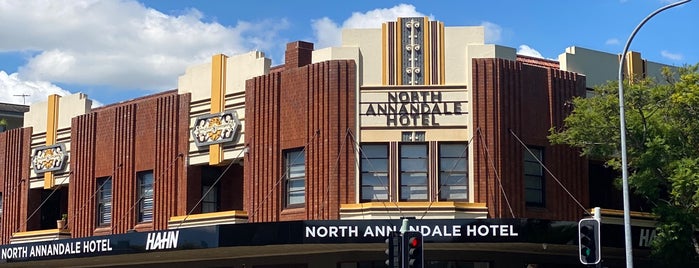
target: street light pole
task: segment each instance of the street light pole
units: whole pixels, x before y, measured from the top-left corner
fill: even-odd
[[[632,268],[633,266],[632,244],[630,220],[628,172],[627,162],[626,139],[626,131],[624,105],[623,82],[623,66],[630,44],[638,31],[647,21],[657,14],[670,8],[690,2],[692,0],[685,0],[666,5],[650,14],[639,23],[629,37],[625,45],[619,61],[618,79],[619,101],[621,141],[621,151],[623,190],[624,223],[625,237],[626,265],[627,268]]]

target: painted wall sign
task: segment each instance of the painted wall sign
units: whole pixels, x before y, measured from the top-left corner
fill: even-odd
[[[362,122],[362,126],[405,127],[429,127],[452,126],[465,126],[467,123],[467,96],[465,90],[458,91],[452,90],[412,91],[381,91],[379,92],[366,90],[362,93],[361,112]]]
[[[240,128],[240,123],[236,111],[227,111],[225,112],[200,116],[195,119],[194,125],[192,128],[192,136],[197,146],[204,146],[212,144],[226,143],[234,140]]]
[[[65,149],[64,143],[54,144],[55,145],[45,146],[39,147],[35,149],[32,155],[31,165],[35,173],[39,174],[47,172],[54,171],[63,170],[66,165],[68,155]]]

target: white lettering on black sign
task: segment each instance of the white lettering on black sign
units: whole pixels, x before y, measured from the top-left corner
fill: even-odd
[[[519,236],[513,225],[502,224],[504,225],[467,225],[464,227],[460,225],[438,225],[432,226],[426,225],[410,226],[407,230],[420,232],[423,236],[442,237],[460,237],[464,236],[471,237],[514,237]],[[305,236],[308,238],[331,238],[354,237],[387,237],[390,233],[398,230],[396,226],[367,226],[359,233],[359,226],[306,226]]]
[[[651,242],[655,239],[656,234],[656,230],[654,229],[642,228],[641,230],[640,228],[639,243],[638,247],[649,247],[651,246]]]
[[[178,241],[179,235],[179,230],[177,231],[168,231],[149,233],[147,237],[146,246],[146,250],[169,249],[173,249],[177,248]]]
[[[113,250],[109,239],[95,239],[97,240],[92,240],[69,242],[58,242],[28,246],[22,246],[3,248],[0,252],[0,259],[6,260],[11,259],[18,259],[39,257],[60,256],[87,253],[108,252]]]

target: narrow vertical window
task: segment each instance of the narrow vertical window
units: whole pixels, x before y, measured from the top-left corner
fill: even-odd
[[[220,187],[219,188],[220,183],[215,183],[221,174],[219,169],[207,166],[202,168],[202,176],[201,181],[202,185],[201,190],[202,198],[203,196],[201,207],[202,213],[216,212],[220,210],[220,197],[219,193]]]
[[[202,213],[207,213],[214,212],[218,211],[218,187],[213,185],[202,185],[202,195],[205,195],[202,201]]]
[[[388,145],[384,144],[366,144],[361,146],[361,197],[362,201],[387,201],[389,184],[388,179]]]
[[[97,226],[105,226],[111,224],[112,220],[112,182],[111,177],[105,177],[97,179],[97,191],[98,195],[97,199],[98,203],[97,210]]]
[[[544,188],[544,175],[542,166],[539,163],[538,158],[543,164],[543,151],[541,148],[533,147],[528,147],[529,151],[524,149],[524,174],[525,196],[526,205],[533,206],[543,207],[545,203]]]
[[[414,200],[427,200],[428,184],[428,163],[427,144],[417,144],[412,143],[408,144],[400,144],[400,186],[400,199],[409,201]]]
[[[138,217],[138,222],[151,222],[153,219],[153,174],[152,170],[150,171],[143,171],[137,173],[138,184],[139,194]]]
[[[439,167],[440,171],[439,176],[440,195],[440,200],[451,200],[468,201],[468,149],[467,144],[448,144],[440,144],[439,149]]]
[[[295,207],[302,206],[305,202],[305,155],[302,149],[288,150],[284,154],[284,167],[285,173],[284,173],[286,189],[286,207]]]

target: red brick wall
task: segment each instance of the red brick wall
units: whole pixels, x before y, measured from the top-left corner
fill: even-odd
[[[545,177],[545,208],[528,208],[525,204],[523,178],[523,155],[526,150],[517,138],[527,145],[540,146],[544,148],[544,164],[584,207],[588,206],[587,169],[587,161],[579,156],[577,150],[564,146],[551,146],[547,140],[548,130],[553,126],[562,126],[562,121],[569,109],[564,103],[573,97],[585,94],[585,86],[584,77],[573,73],[501,59],[473,59],[473,113],[474,149],[474,178],[475,202],[486,202],[489,209],[489,217],[527,217],[547,219],[574,220],[585,212],[548,173]]]
[[[130,229],[142,230],[165,229],[169,218],[177,214],[178,202],[178,185],[187,178],[183,160],[187,153],[188,129],[189,95],[178,95],[175,90],[98,109],[94,112],[73,118],[71,138],[71,168],[74,172],[70,185],[69,210],[69,225],[75,238],[100,234],[123,233]],[[136,172],[152,170],[154,177],[154,219],[152,223],[137,224],[137,187]],[[96,178],[112,176],[112,225],[105,228],[96,228]]]
[[[310,219],[339,219],[339,204],[354,202],[354,153],[349,133],[355,129],[356,67],[353,61],[343,60],[328,61],[304,66],[304,62],[310,63],[310,51],[306,44],[287,45],[287,61],[284,70],[248,80],[246,86],[246,129],[245,142],[250,147],[245,159],[244,206],[250,217],[251,222]],[[284,185],[282,179],[282,154],[284,150],[306,147],[306,203],[303,209],[283,209]],[[302,66],[295,69],[296,61]]]
[[[96,188],[96,177],[103,177],[96,173],[95,161],[98,156],[102,159],[106,153],[96,154],[96,148],[102,148],[101,151],[108,150],[105,140],[109,137],[102,136],[98,139],[97,133],[105,134],[103,129],[97,128],[97,119],[100,115],[104,116],[104,113],[90,113],[72,118],[71,141],[71,157],[70,166],[73,172],[69,186],[69,207],[68,214],[69,220],[68,222],[72,237],[84,237],[92,235],[96,222],[96,207],[95,202],[92,196]],[[113,137],[108,139],[112,141]],[[105,174],[103,170],[101,174]]]
[[[29,164],[31,157],[31,152],[30,148],[32,128],[19,128],[0,133],[0,191],[2,191],[3,214],[0,223],[0,244],[5,244],[9,243],[12,233],[27,230],[25,222],[30,213],[27,208],[27,199],[29,175]]]

